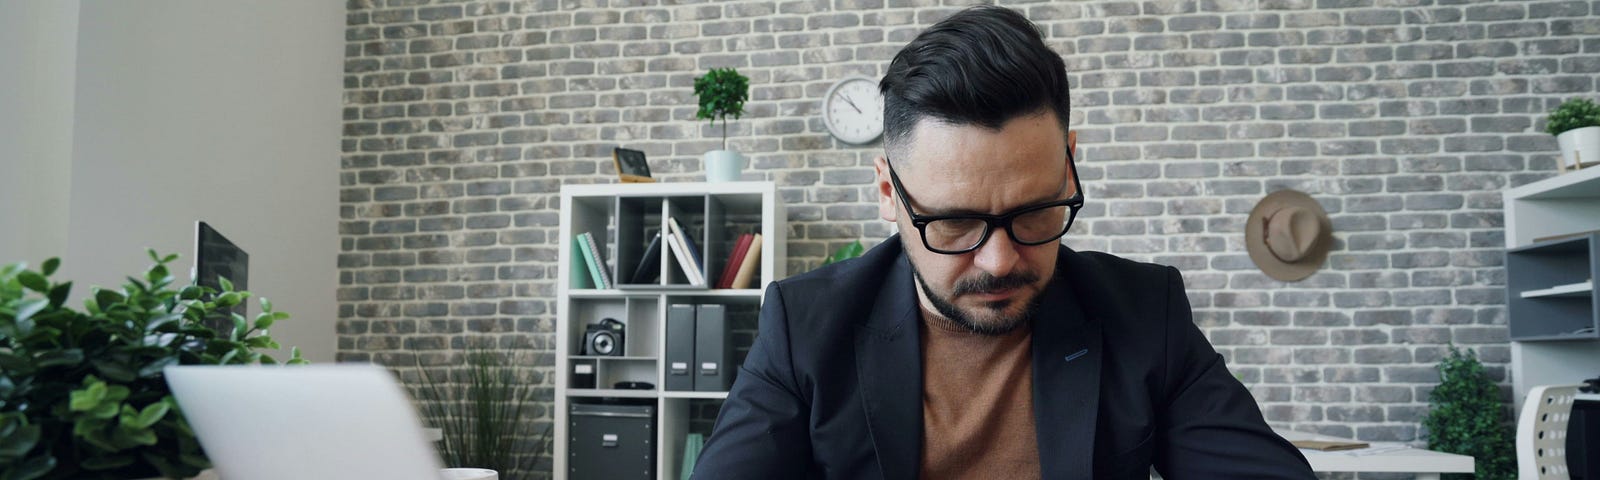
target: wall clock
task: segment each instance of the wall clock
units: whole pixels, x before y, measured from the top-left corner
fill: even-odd
[[[824,122],[831,135],[843,142],[853,144],[866,144],[878,139],[883,134],[883,98],[879,92],[876,81],[860,76],[852,76],[840,80],[829,89],[823,100]]]

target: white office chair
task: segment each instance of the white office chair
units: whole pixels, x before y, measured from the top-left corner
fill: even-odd
[[[1561,386],[1540,386],[1532,388],[1525,400],[1517,426],[1516,443],[1519,478],[1523,480],[1569,480],[1566,451],[1568,424],[1579,385]]]

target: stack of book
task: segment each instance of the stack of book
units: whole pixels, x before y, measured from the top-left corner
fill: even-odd
[[[745,233],[737,238],[717,277],[710,277],[699,245],[687,229],[683,228],[678,219],[669,217],[666,229],[654,234],[637,266],[631,274],[613,279],[593,235],[587,232],[576,236],[571,284],[574,289],[614,289],[618,280],[625,283],[625,288],[654,284],[658,279],[662,250],[669,250],[690,285],[721,289],[748,289],[757,278],[763,235]]]
[[[708,284],[704,270],[704,262],[698,245],[693,238],[687,234],[687,230],[682,228],[676,218],[668,217],[668,224],[669,231],[666,235],[666,240],[676,259],[678,264],[692,285],[703,286]]]
[[[762,242],[762,234],[746,234],[740,236],[733,249],[715,287],[725,289],[744,289],[749,288],[755,276],[758,267]]]

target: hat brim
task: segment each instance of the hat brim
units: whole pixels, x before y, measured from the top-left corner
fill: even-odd
[[[1307,278],[1318,270],[1326,260],[1331,246],[1331,223],[1324,209],[1310,196],[1296,190],[1280,190],[1267,195],[1253,208],[1248,217],[1245,229],[1245,242],[1247,253],[1255,265],[1268,276],[1279,281],[1292,282]],[[1278,210],[1290,206],[1303,208],[1316,214],[1321,225],[1318,238],[1307,253],[1298,262],[1286,262],[1276,257],[1265,243],[1263,218]]]

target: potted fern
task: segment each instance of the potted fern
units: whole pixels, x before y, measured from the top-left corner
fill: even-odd
[[[1506,422],[1505,405],[1501,402],[1498,387],[1485,375],[1484,368],[1472,350],[1468,349],[1464,352],[1451,345],[1448,356],[1440,361],[1441,384],[1430,393],[1430,408],[1423,425],[1428,430],[1428,449],[1471,456],[1475,458],[1476,478],[1496,480],[1515,478],[1516,463],[1513,436]],[[1447,474],[1444,478],[1473,478],[1465,474]]]
[[[547,471],[548,466],[541,465],[552,439],[549,424],[537,435],[532,420],[538,410],[536,385],[519,377],[513,357],[481,347],[470,347],[465,354],[465,366],[446,372],[434,372],[418,364],[422,382],[418,389],[419,408],[429,426],[441,429],[440,453],[446,466],[452,468],[482,468],[496,471],[500,480],[523,480],[535,477],[536,472]]]
[[[66,305],[73,284],[49,279],[60,265],[59,259],[46,260],[36,272],[22,263],[0,267],[0,480],[192,478],[211,467],[161,373],[166,366],[277,363],[257,350],[278,348],[267,329],[289,315],[274,311],[270,302],[261,298],[261,312],[251,321],[227,310],[252,296],[223,279],[220,290],[194,285],[176,285],[167,265],[178,258],[175,254],[163,257],[149,251],[155,265],[117,290],[93,288],[79,310]],[[296,349],[288,363],[304,363]],[[212,323],[233,325],[224,331],[213,330]]]
[[[1563,159],[1559,166],[1564,173],[1569,167],[1574,170],[1593,165],[1600,165],[1600,106],[1588,99],[1576,98],[1564,102],[1551,112],[1547,120],[1547,132],[1556,136]]]
[[[737,181],[744,166],[744,158],[738,152],[727,149],[727,117],[731,115],[736,120],[742,115],[744,102],[748,99],[749,79],[732,68],[711,69],[706,75],[695,78],[694,87],[698,99],[699,107],[696,115],[696,119],[710,119],[713,129],[718,119],[722,120],[722,149],[707,152],[704,157],[708,181],[713,182]]]

